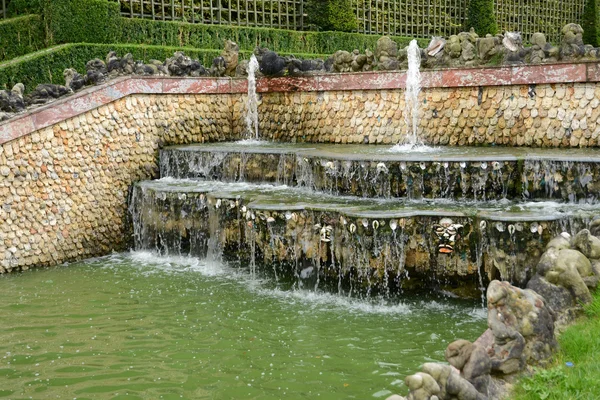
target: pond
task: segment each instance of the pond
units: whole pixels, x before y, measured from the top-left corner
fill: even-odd
[[[243,270],[188,257],[160,257],[148,252],[131,252],[45,269],[39,269],[0,277],[0,291],[3,295],[0,312],[0,398],[32,398],[223,399],[385,398],[392,393],[407,393],[402,380],[426,361],[442,361],[446,344],[458,338],[475,340],[486,328],[486,313],[479,301],[458,300],[434,294],[386,299],[360,299],[319,292],[290,289],[269,281],[254,278]]]

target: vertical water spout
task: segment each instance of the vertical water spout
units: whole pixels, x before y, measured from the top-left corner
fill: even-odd
[[[421,90],[421,77],[420,72],[421,56],[419,47],[416,40],[412,40],[409,45],[408,50],[408,66],[405,95],[405,121],[407,128],[407,137],[405,143],[414,146],[422,145],[422,141],[418,138],[419,110],[419,102],[418,98]]]
[[[256,93],[256,71],[260,68],[257,59],[253,53],[250,59],[248,67],[248,92],[246,121],[247,131],[246,135],[248,139],[258,139],[259,124],[258,121],[258,101]]]

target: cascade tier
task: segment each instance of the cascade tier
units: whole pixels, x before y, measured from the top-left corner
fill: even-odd
[[[171,147],[162,150],[160,156],[161,177],[210,179],[226,182],[245,182],[283,184],[338,195],[349,195],[361,197],[388,198],[474,200],[541,200],[550,199],[565,202],[594,202],[600,193],[600,152],[592,149],[557,150],[521,148],[471,148],[467,147],[439,148],[424,152],[407,149],[396,151],[388,146],[362,145],[323,145],[275,143],[261,144],[228,143]]]

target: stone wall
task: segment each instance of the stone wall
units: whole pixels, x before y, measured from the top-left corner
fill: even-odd
[[[14,118],[0,124],[0,272],[58,263],[98,255],[125,248],[128,241],[126,203],[130,183],[155,176],[157,168],[157,149],[160,145],[225,140],[243,137],[247,81],[224,78],[140,78],[126,77],[87,89]],[[485,144],[579,147],[599,146],[600,63],[432,71],[423,71],[422,114],[420,129],[425,142],[450,145]],[[313,142],[394,144],[405,136],[403,90],[406,79],[405,72],[348,74],[259,80],[257,89],[261,98],[259,109],[262,136],[269,139]]]
[[[422,104],[420,115],[419,135],[425,143],[435,145],[495,145],[549,147],[594,147],[599,145],[600,127],[600,85],[593,83],[570,83],[560,84],[441,88],[425,88],[421,94]],[[344,143],[394,144],[404,140],[406,133],[404,91],[388,89],[375,91],[288,92],[264,93],[259,110],[261,135],[266,138],[283,141]],[[243,117],[243,107],[235,107],[235,119],[241,121]],[[233,128],[237,135],[244,131],[241,123]]]
[[[126,220],[128,190],[133,182],[155,176],[157,171],[157,148],[159,144],[175,144],[229,139],[231,96],[187,95],[134,95],[116,101],[0,145],[0,272],[57,264],[66,261],[102,255],[114,250],[123,250],[129,242]]]

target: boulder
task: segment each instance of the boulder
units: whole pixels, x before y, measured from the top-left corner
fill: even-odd
[[[585,54],[585,50],[582,36],[583,30],[579,24],[571,23],[564,26],[561,31],[562,35],[562,39],[560,49],[560,58],[564,60],[570,60],[579,58]]]
[[[85,86],[85,78],[74,69],[72,68],[68,68],[63,71],[63,76],[65,80],[65,86],[71,90],[76,91],[80,89]]]
[[[491,371],[491,361],[484,347],[465,340],[457,340],[449,345],[445,352],[445,358],[451,365],[459,370],[461,376],[471,382],[478,392],[488,395],[488,389],[491,379],[490,375]]]
[[[377,64],[379,70],[391,70],[398,69],[400,65],[398,58],[398,47],[397,43],[393,41],[390,37],[386,36],[379,38],[376,45],[375,56],[375,60]]]
[[[518,372],[524,369],[526,365],[544,364],[549,358],[557,345],[554,333],[554,316],[551,309],[546,305],[544,298],[532,290],[525,290],[512,286],[507,282],[495,281],[490,282],[487,293],[488,307],[488,325],[492,332],[494,339],[492,346],[487,350],[491,360],[492,372],[499,373],[506,375]]]
[[[234,41],[226,40],[225,44],[225,48],[221,55],[225,62],[226,66],[225,75],[230,76],[234,76],[239,62],[239,47]]]
[[[583,229],[574,236],[572,240],[572,247],[578,250],[586,257],[590,259],[600,259],[600,239],[592,235],[588,229]]]
[[[260,72],[266,76],[276,76],[281,75],[285,72],[287,64],[285,59],[274,52],[267,49],[264,53],[262,53],[260,58],[258,58],[260,68]]]
[[[65,86],[52,84],[39,84],[34,90],[25,97],[25,104],[43,104],[51,100],[56,99],[67,94],[71,92],[71,90]]]

